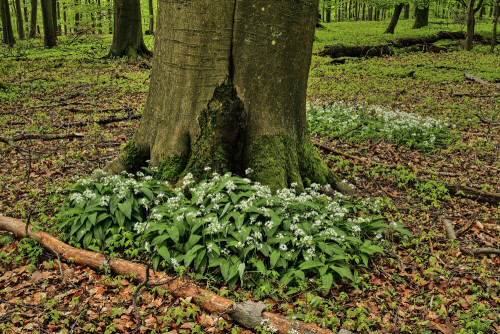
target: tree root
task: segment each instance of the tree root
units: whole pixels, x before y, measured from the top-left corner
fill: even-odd
[[[147,282],[146,275],[145,266],[126,260],[106,257],[102,254],[74,248],[43,232],[35,232],[31,226],[26,229],[26,225],[20,220],[0,215],[0,230],[6,231],[12,233],[19,238],[23,238],[27,236],[38,240],[41,246],[47,249],[51,252],[60,254],[60,257],[67,260],[71,259],[77,264],[87,266],[94,269],[98,269],[104,266],[110,268],[115,274],[122,275],[135,276],[137,282]],[[228,310],[234,315],[236,311],[237,307],[233,306],[234,302],[199,287],[185,279],[177,279],[170,277],[165,274],[150,270],[149,275],[154,281],[147,284],[152,284],[161,280],[165,280],[164,288],[169,290],[176,298],[186,298],[191,297],[194,302],[207,312],[219,314],[224,313],[229,313]],[[269,312],[262,312],[262,314],[253,314],[254,317],[268,319],[270,324],[277,329],[277,334],[285,334],[293,329],[302,334],[331,334],[330,331],[320,328],[313,324],[308,324],[298,321],[292,322],[282,315]],[[249,308],[243,308],[246,312]]]

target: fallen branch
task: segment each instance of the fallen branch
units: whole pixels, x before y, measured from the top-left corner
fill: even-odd
[[[11,138],[5,137],[0,136],[0,142],[6,143],[10,145],[11,142],[16,142],[26,140],[32,140],[36,139],[46,141],[63,139],[76,138],[80,138],[85,136],[81,133],[69,133],[67,134],[24,134],[16,135]]]
[[[444,185],[452,195],[462,195],[462,193],[467,196],[474,196],[476,201],[487,202],[491,204],[496,204],[500,203],[500,194],[492,192],[481,190],[467,186],[455,184],[444,184]],[[367,163],[376,163],[368,159],[352,155],[332,148],[313,140],[314,145],[331,153],[344,156],[356,160],[362,161]],[[422,170],[416,170],[417,173],[423,174],[443,176],[458,176],[456,173],[438,172]],[[384,167],[393,169],[398,167],[398,165],[392,164],[391,165],[378,162],[375,162],[379,165]],[[417,181],[427,183],[429,180],[417,177]]]
[[[142,115],[140,114],[132,114],[134,115],[120,116],[121,117],[114,116],[106,117],[94,120],[86,120],[68,123],[64,123],[59,126],[85,126],[91,124],[96,124],[103,125],[118,122],[130,120],[140,119]]]
[[[471,250],[468,250],[461,246],[459,246],[460,251],[465,254],[470,255],[486,255],[493,254],[500,255],[500,249],[492,248],[479,248]],[[443,225],[444,225],[447,237],[451,240],[457,240],[452,221],[448,220],[450,219],[443,218],[442,220],[441,218]]]
[[[466,79],[472,80],[480,84],[488,86],[490,85],[496,87],[500,87],[500,84],[496,83],[490,83],[490,82],[472,74],[467,72],[464,72],[464,75]]]
[[[116,258],[108,258],[109,262],[107,261],[105,255],[72,247],[62,242],[56,238],[44,232],[34,232],[32,227],[28,227],[28,237],[37,239],[41,245],[50,251],[59,253],[62,258],[67,260],[71,259],[76,264],[87,266],[96,270],[103,266],[110,268],[116,275],[124,275],[135,277],[137,282],[142,282],[146,281],[145,266],[129,261]],[[219,314],[225,312],[229,309],[235,308],[233,301],[222,297],[212,292],[203,289],[190,282],[185,279],[174,279],[164,274],[150,270],[149,274],[152,279],[157,280],[168,280],[162,287],[168,290],[177,298],[186,298],[191,297],[194,302],[207,312]],[[253,314],[257,318],[262,317],[269,320],[271,325],[277,329],[277,333],[282,334],[286,334],[292,329],[304,334],[308,333],[321,334],[331,334],[330,331],[320,328],[313,324],[308,324],[298,321],[292,322],[282,315],[269,312],[262,312],[262,314]],[[26,226],[23,222],[17,219],[3,216],[0,215],[0,230],[6,231],[12,233],[19,238],[23,238],[27,236],[25,232]]]
[[[65,109],[68,111],[74,113],[84,113],[88,114],[93,113],[113,113],[124,112],[128,112],[136,110],[135,108],[114,108],[94,109],[80,109],[72,107],[73,108]]]

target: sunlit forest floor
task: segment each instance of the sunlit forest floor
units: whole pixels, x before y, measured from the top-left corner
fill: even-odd
[[[488,46],[477,45],[471,52],[462,52],[457,41],[438,42],[444,50],[438,53],[402,51],[388,57],[348,60],[343,64],[332,64],[330,58],[313,55],[307,100],[314,105],[327,105],[337,101],[382,106],[416,115],[429,116],[450,124],[450,140],[442,147],[424,151],[393,143],[385,137],[361,140],[355,136],[313,133],[314,140],[328,149],[322,149],[323,158],[334,171],[357,187],[360,196],[383,199],[387,204],[384,214],[389,222],[400,221],[414,236],[394,238],[384,257],[379,257],[361,270],[357,288],[340,280],[329,292],[311,291],[268,299],[271,309],[335,331],[342,328],[356,332],[461,333],[500,333],[500,257],[496,255],[475,255],[470,252],[478,248],[500,248],[500,215],[497,201],[486,198],[481,193],[500,194],[500,46],[490,55]],[[61,39],[57,48],[44,50],[40,39],[21,43],[10,49],[0,45],[0,80],[9,86],[0,92],[0,214],[26,220],[55,234],[52,219],[65,196],[56,191],[109,162],[133,134],[147,96],[152,59],[104,59],[111,42],[111,36],[73,36]],[[131,305],[134,287],[129,278],[117,277],[59,261],[48,253],[39,254],[35,244],[15,241],[0,248],[0,329],[4,332],[129,332],[210,333],[214,331],[218,315],[206,314],[189,300],[179,300],[156,289],[143,289],[138,305],[143,317],[137,319]],[[400,22],[394,36],[381,35],[387,22],[329,23],[317,31],[314,53],[329,44],[371,45],[399,37],[424,36],[439,30],[458,31],[464,27],[435,25],[419,30],[410,30],[410,22]],[[237,287],[229,289],[217,282],[199,282],[204,286],[239,301],[252,299],[252,293]],[[224,319],[216,324],[223,332],[246,331]],[[453,222],[457,240],[449,240],[444,230],[443,219]],[[489,81],[489,85],[466,79],[465,72]],[[477,33],[489,33],[490,25],[478,25]],[[45,134],[60,134],[62,139],[42,140]],[[466,189],[480,191],[472,196]],[[146,41],[152,48],[152,37]]]

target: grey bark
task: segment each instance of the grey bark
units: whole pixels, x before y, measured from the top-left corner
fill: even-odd
[[[4,43],[9,44],[7,45],[12,46],[15,44],[15,40],[13,31],[11,18],[10,13],[10,8],[8,0],[0,0],[0,14],[2,22],[3,33],[3,37]]]
[[[37,23],[37,15],[38,7],[37,9],[38,0],[31,0],[31,10],[30,25],[29,38],[34,38],[36,37]]]
[[[23,40],[25,37],[24,27],[22,11],[21,5],[21,1],[19,0],[15,0],[16,13],[17,21],[17,27],[18,31],[19,39]]]
[[[56,28],[54,24],[55,22],[53,16],[53,9],[52,9],[54,1],[52,0],[41,0],[42,17],[43,21],[44,35],[44,46],[48,48],[56,47],[57,43]]]

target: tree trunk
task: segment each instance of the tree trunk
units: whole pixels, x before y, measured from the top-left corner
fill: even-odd
[[[394,31],[399,19],[401,13],[404,6],[404,4],[399,4],[395,6],[395,7],[393,15],[389,25],[384,33],[389,34],[394,34]]]
[[[114,23],[113,40],[109,56],[116,57],[127,55],[134,57],[138,54],[141,55],[151,55],[151,53],[144,44],[142,30],[140,0],[114,0]]]
[[[21,1],[19,0],[15,0],[16,13],[17,21],[17,27],[18,31],[19,39],[23,40],[25,38],[24,27],[22,11],[21,5]]]
[[[42,17],[43,21],[44,35],[44,44],[46,48],[51,48],[57,45],[56,27],[54,26],[53,11],[52,7],[53,5],[53,0],[41,0]]]
[[[410,9],[410,5],[409,4],[405,4],[407,5],[404,5],[404,9],[403,20],[408,20],[409,18]]]
[[[420,8],[416,6],[415,15],[415,21],[413,27],[413,29],[418,29],[424,27],[428,25],[429,10],[428,6],[424,8]]]
[[[308,134],[305,111],[307,82],[319,0],[300,0],[284,2],[280,0],[230,0],[224,1],[200,0],[195,3],[187,2],[180,6],[174,2],[159,2],[154,58],[147,104],[137,131],[120,156],[107,166],[107,171],[136,170],[147,163],[158,167],[160,178],[176,182],[189,172],[198,178],[207,176],[206,166],[219,173],[230,171],[238,175],[244,175],[243,171],[248,168],[253,169],[251,177],[275,190],[288,186],[295,181],[302,188],[304,179],[321,184],[334,183],[334,175],[322,161]]]
[[[330,23],[331,21],[331,0],[325,0],[326,12],[326,18],[325,18],[327,23]]]
[[[476,8],[474,8],[475,0],[468,0],[467,11],[467,29],[465,41],[464,46],[465,51],[469,51],[473,48],[473,44],[475,25],[475,19],[474,17],[476,12],[480,10],[482,7],[483,0],[479,0],[479,2]]]
[[[154,15],[153,0],[149,0],[149,32],[152,36],[154,33]]]
[[[490,53],[493,53],[496,45],[497,27],[498,22],[500,14],[500,0],[496,0],[494,8],[494,12],[493,29],[492,33],[491,46]]]
[[[79,30],[77,28],[79,25],[80,18],[79,5],[79,0],[75,0],[75,4],[74,2],[75,8],[75,26],[74,31],[75,33]]]
[[[10,8],[8,0],[0,0],[0,12],[1,16],[3,33],[3,37],[4,43],[9,44],[7,45],[12,46],[15,44],[15,40],[13,31],[11,18],[10,13]]]
[[[29,38],[34,38],[36,37],[37,21],[37,13],[38,9],[37,6],[38,0],[31,0],[31,8],[30,27]]]

